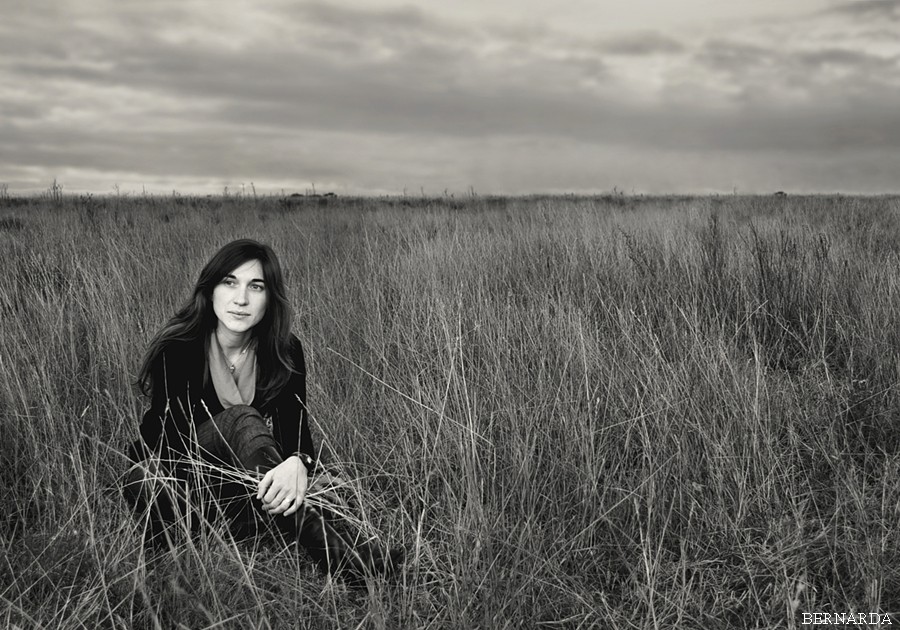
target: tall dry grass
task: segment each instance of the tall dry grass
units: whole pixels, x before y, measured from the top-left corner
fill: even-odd
[[[0,414],[0,547],[0,624],[10,627],[92,628],[247,627],[622,628],[797,627],[804,611],[900,611],[900,428],[897,423],[900,328],[900,202],[895,198],[806,197],[435,199],[350,199],[286,206],[276,199],[48,197],[3,208],[0,231],[5,263],[0,286]],[[306,346],[315,439],[333,461],[341,461],[360,498],[358,512],[390,544],[406,544],[409,561],[396,585],[375,584],[362,594],[321,578],[303,555],[264,540],[236,542],[214,526],[165,553],[146,553],[114,485],[143,405],[132,386],[142,352],[153,333],[186,297],[202,264],[223,242],[246,235],[273,244],[287,270],[297,332]]]

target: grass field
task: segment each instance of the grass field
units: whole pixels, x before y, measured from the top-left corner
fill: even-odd
[[[275,198],[81,197],[49,195],[26,202],[2,199],[0,237],[4,254],[0,299],[0,626],[24,628],[787,628],[800,627],[803,612],[900,612],[900,198],[825,197],[320,199],[287,205]],[[286,270],[298,333],[306,347],[314,436],[331,461],[342,461],[364,500],[365,517],[388,544],[406,544],[409,560],[398,583],[354,593],[317,575],[307,558],[261,542],[234,543],[213,527],[169,553],[147,554],[116,489],[124,443],[133,438],[144,403],[132,385],[149,338],[188,295],[201,266],[219,246],[236,237],[255,237],[274,246]]]

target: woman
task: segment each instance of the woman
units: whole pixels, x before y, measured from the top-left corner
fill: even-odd
[[[137,381],[151,403],[140,424],[140,437],[128,451],[135,464],[126,476],[125,495],[136,510],[146,512],[150,520],[149,538],[155,542],[168,539],[168,527],[187,518],[194,528],[202,519],[225,518],[234,536],[254,535],[261,528],[273,523],[279,531],[295,537],[326,570],[357,582],[368,574],[387,572],[402,558],[399,550],[385,558],[375,544],[351,544],[333,528],[326,512],[303,505],[310,478],[316,468],[314,448],[307,420],[304,354],[299,339],[290,332],[290,311],[278,258],[269,246],[245,238],[223,246],[203,268],[191,298],[169,321],[151,342]],[[213,478],[203,470],[230,470],[262,473],[253,497],[239,481]],[[198,460],[211,466],[195,466]]]

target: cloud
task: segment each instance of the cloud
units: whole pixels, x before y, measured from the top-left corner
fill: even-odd
[[[614,156],[628,156],[633,169],[643,160],[690,180],[681,163],[724,169],[725,157],[763,173],[766,156],[792,156],[808,181],[828,181],[816,175],[815,159],[834,171],[826,156],[845,155],[861,162],[900,150],[900,48],[882,16],[893,14],[899,2],[866,2],[877,7],[862,9],[856,3],[782,22],[752,23],[728,33],[642,31],[598,40],[543,28],[485,24],[475,28],[449,22],[417,7],[368,8],[341,4],[278,2],[263,7],[247,0],[226,13],[207,1],[158,2],[136,11],[113,2],[73,2],[50,13],[37,2],[0,28],[0,79],[8,88],[0,96],[0,132],[8,149],[0,160],[0,173],[50,173],[78,167],[82,172],[137,173],[161,181],[175,172],[184,181],[228,180],[319,181],[380,190],[390,182],[416,187],[418,182],[476,182],[487,188],[486,172],[499,181],[553,187],[552,178],[574,188],[596,180],[594,162],[628,180]]]
[[[601,44],[599,48],[604,53],[614,55],[629,55],[638,56],[675,54],[685,52],[687,45],[675,38],[653,31],[648,32],[636,33],[610,38]]]
[[[729,72],[742,72],[771,63],[779,53],[771,48],[765,46],[733,40],[724,40],[716,38],[706,42],[696,56],[697,61],[712,68]]]
[[[829,9],[829,12],[859,16],[883,18],[894,20],[900,20],[900,0],[856,0],[858,1],[838,5]]]

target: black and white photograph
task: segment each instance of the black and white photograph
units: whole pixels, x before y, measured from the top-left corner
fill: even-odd
[[[0,514],[0,628],[30,629],[723,629],[886,628],[900,623],[900,0],[628,0],[460,0],[438,3],[403,0],[0,0]]]

